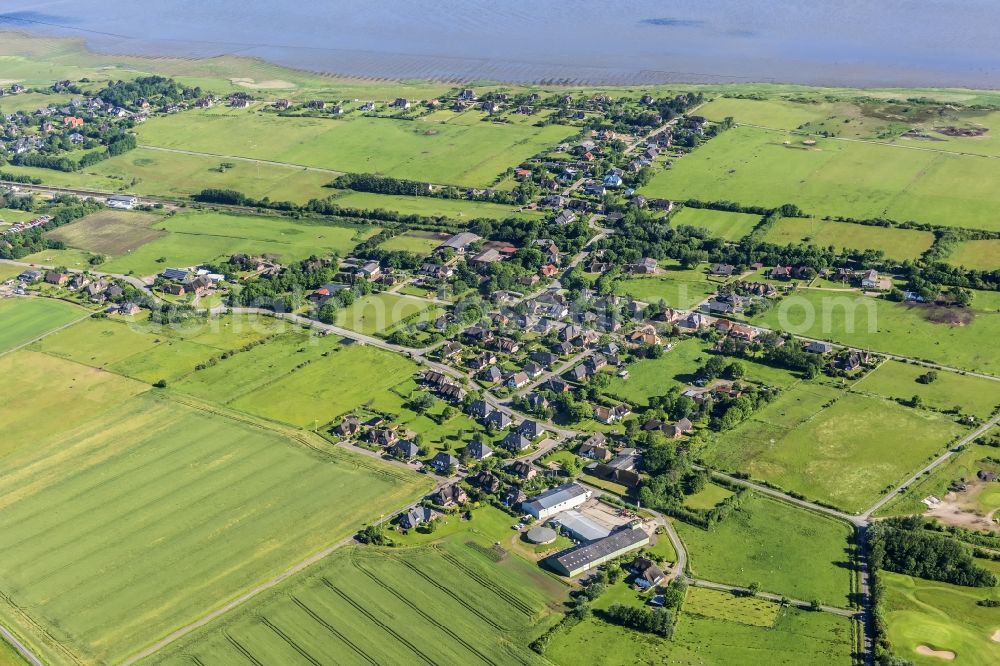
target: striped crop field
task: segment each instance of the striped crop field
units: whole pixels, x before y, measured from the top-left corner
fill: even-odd
[[[151,661],[158,664],[293,663],[370,665],[383,664],[447,664],[528,665],[546,663],[526,646],[553,619],[546,575],[518,557],[508,555],[497,563],[486,554],[490,549],[469,539],[468,531],[433,546],[388,550],[358,547],[334,554],[309,574],[296,578],[223,623],[168,648]]]
[[[281,431],[195,403],[186,404],[149,392],[121,401],[115,410],[32,447],[22,446],[4,458],[4,473],[0,481],[0,581],[0,621],[23,637],[47,664],[116,663],[319,551],[349,536],[370,516],[392,510],[416,498],[429,482],[291,432]]]

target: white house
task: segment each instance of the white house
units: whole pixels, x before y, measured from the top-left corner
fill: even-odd
[[[122,209],[130,210],[131,209],[138,204],[138,197],[127,195],[115,195],[108,198],[106,203],[109,208]]]

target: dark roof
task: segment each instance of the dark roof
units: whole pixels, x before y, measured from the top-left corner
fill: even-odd
[[[501,443],[504,448],[512,452],[516,453],[531,446],[531,442],[518,432],[512,430],[502,441]]]
[[[648,535],[641,529],[624,529],[598,541],[590,543],[571,549],[556,557],[556,561],[567,571],[574,571],[582,566],[586,566],[627,548],[638,546],[649,539]]]
[[[466,453],[473,458],[482,459],[490,456],[493,452],[490,446],[483,442],[478,440],[469,443],[466,449]]]
[[[432,459],[432,464],[439,469],[442,468],[446,469],[451,466],[457,466],[459,463],[458,459],[450,454],[444,452],[440,452]]]

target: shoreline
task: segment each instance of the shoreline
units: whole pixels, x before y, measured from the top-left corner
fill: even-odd
[[[343,79],[361,82],[413,82],[458,85],[501,85],[526,87],[623,89],[679,86],[716,87],[758,86],[838,90],[889,91],[937,90],[959,92],[1000,92],[1000,81],[995,87],[967,83],[936,81],[933,75],[924,80],[905,80],[888,76],[877,79],[844,73],[796,81],[774,77],[700,73],[647,68],[624,69],[613,66],[573,65],[513,60],[395,53],[326,48],[237,45],[236,49],[212,49],[194,57],[170,52],[170,48],[155,49],[155,44],[172,45],[175,50],[182,51],[182,44],[204,52],[207,43],[175,40],[150,40],[146,48],[132,49],[96,43],[84,36],[72,36],[73,28],[40,30],[0,23],[0,35],[15,35],[28,40],[52,40],[74,44],[90,58],[138,60],[152,63],[165,60],[185,61],[193,63],[227,59],[234,59],[283,71],[330,79]],[[336,55],[344,63],[340,68],[316,67],[293,64],[252,52],[267,49],[326,53],[328,57]],[[109,62],[104,67],[116,67],[117,63]]]

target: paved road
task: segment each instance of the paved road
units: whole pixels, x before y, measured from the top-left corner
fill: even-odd
[[[902,493],[912,484],[923,476],[929,473],[955,455],[956,451],[978,438],[1000,423],[1000,413],[954,445],[947,451],[901,484],[892,491],[886,494],[867,510],[861,514],[861,518],[866,521],[876,512],[895,497]]]
[[[694,586],[739,593],[748,593],[747,588],[719,583],[696,578],[688,578],[689,582]],[[811,607],[811,602],[795,599],[788,598],[781,595],[765,592],[758,592],[755,596],[777,602],[787,599],[791,605],[807,609]],[[825,605],[820,605],[819,610],[844,617],[853,618],[858,618],[860,614],[858,611]]]
[[[139,278],[130,275],[102,272],[98,270],[86,269],[77,269],[67,268],[66,273],[74,274],[87,273],[99,277],[105,277],[117,279],[124,281],[139,289],[149,292],[155,298],[150,289],[150,285]],[[0,263],[27,268],[46,270],[52,270],[56,267],[34,263],[30,263],[14,260],[0,259]]]
[[[26,661],[34,666],[45,666],[43,662],[26,646],[11,632],[5,627],[0,624],[0,634]]]
[[[658,525],[663,527],[667,536],[676,552],[677,558],[674,568],[668,578],[672,579],[682,575],[686,575],[688,555],[686,549],[686,547],[673,526],[667,518],[657,512],[652,512],[656,517],[656,521]]]
[[[704,469],[710,473],[712,477],[720,479],[752,489],[758,492],[794,505],[803,508],[823,513],[855,525],[860,525],[864,523],[864,518],[811,502],[807,500],[799,499],[779,490],[745,479],[740,478],[718,471],[695,465],[695,469]]]

